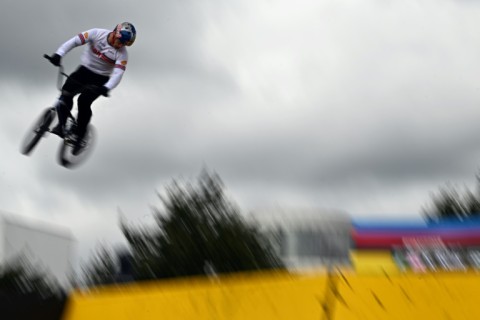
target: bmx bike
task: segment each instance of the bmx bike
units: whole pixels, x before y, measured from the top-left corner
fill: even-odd
[[[57,159],[60,165],[67,168],[72,168],[82,163],[91,155],[96,139],[96,135],[95,128],[89,123],[84,138],[84,145],[79,148],[78,142],[74,137],[76,132],[77,124],[76,117],[70,112],[68,116],[61,144],[58,153]],[[58,118],[56,106],[52,106],[43,110],[26,134],[22,141],[20,150],[22,154],[29,155],[34,149],[43,137],[47,137],[54,127],[58,122]],[[59,70],[57,84],[57,88],[61,91],[63,81],[63,77],[68,78],[69,76],[63,72],[63,66],[59,65]],[[50,61],[48,54],[43,56]],[[88,91],[88,88],[83,89]]]

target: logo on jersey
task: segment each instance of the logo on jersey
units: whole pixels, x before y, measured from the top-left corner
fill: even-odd
[[[85,32],[84,34],[84,38],[87,39],[88,39],[89,34],[87,33],[89,32]]]
[[[122,62],[121,60],[121,65],[126,66],[127,65],[127,61],[123,60]]]

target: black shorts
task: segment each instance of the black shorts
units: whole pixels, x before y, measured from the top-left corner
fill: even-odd
[[[80,92],[83,87],[90,85],[101,86],[105,84],[110,78],[107,76],[100,75],[94,72],[83,66],[79,66],[76,71],[73,72],[66,81],[62,88],[62,90],[74,95]]]

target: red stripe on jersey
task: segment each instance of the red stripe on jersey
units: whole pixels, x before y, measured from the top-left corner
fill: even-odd
[[[118,64],[117,64],[113,67],[121,69],[125,71],[126,69],[126,67],[122,65]]]
[[[114,60],[111,59],[102,54],[100,54],[99,57],[106,62],[110,64],[114,64],[115,63]]]
[[[82,45],[85,44],[86,41],[84,35],[81,33],[79,34],[78,35],[81,41]]]
[[[103,54],[95,48],[92,45],[91,49],[95,55],[96,55],[101,59],[111,64],[115,64],[115,60],[109,58]]]

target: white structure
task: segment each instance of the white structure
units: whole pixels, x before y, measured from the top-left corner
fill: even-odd
[[[0,265],[11,263],[18,259],[25,259],[36,271],[55,279],[64,287],[68,287],[69,279],[73,271],[73,257],[75,241],[69,230],[41,222],[6,214],[0,214]]]
[[[350,265],[351,233],[351,219],[347,213],[343,211],[330,209],[306,209],[284,208],[270,208],[252,211],[249,219],[258,223],[262,230],[271,235],[274,244],[279,255],[288,269],[300,271],[322,267],[330,267],[340,265]]]

